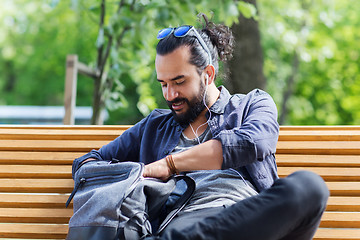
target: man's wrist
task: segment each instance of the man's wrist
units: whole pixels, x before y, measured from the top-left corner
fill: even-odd
[[[175,164],[174,159],[173,161],[173,157],[171,154],[167,156],[166,155],[165,159],[169,170],[171,174],[177,174],[178,176],[179,172],[176,167]]]

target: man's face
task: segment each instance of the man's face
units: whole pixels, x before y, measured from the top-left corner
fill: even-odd
[[[157,55],[155,63],[158,81],[161,83],[163,95],[173,113],[175,120],[182,124],[187,124],[193,122],[197,117],[205,108],[203,101],[205,90],[205,85],[201,78],[203,74],[200,76],[195,65],[189,63],[190,56],[189,47],[183,46],[170,53],[165,55]]]

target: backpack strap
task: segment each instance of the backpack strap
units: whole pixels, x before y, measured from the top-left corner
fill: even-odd
[[[157,231],[156,235],[159,235],[165,228],[170,222],[185,206],[189,201],[193,194],[195,190],[196,186],[195,182],[191,177],[183,175],[176,175],[174,180],[178,181],[182,180],[186,183],[187,187],[186,191],[183,194],[175,203],[173,208],[170,212],[162,222]]]

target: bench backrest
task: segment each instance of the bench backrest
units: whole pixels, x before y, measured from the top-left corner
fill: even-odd
[[[72,214],[72,208],[65,209],[65,203],[73,187],[73,182],[71,178],[71,166],[73,159],[82,155],[93,149],[98,149],[124,132],[130,126],[30,126],[0,125],[0,238],[6,238],[29,239],[33,238],[52,239],[65,239],[67,231],[67,224]],[[324,178],[329,187],[331,194],[327,209],[322,219],[320,228],[316,234],[315,239],[360,239],[360,126],[305,127],[289,126],[282,126],[277,151],[277,158],[279,174],[282,178],[297,170],[306,169],[316,172]]]

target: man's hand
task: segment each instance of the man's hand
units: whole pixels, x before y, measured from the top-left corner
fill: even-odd
[[[170,169],[169,168],[165,159],[161,159],[157,161],[150,164],[145,165],[145,167],[143,175],[145,177],[151,177],[160,179],[164,181],[166,181],[171,175]]]

